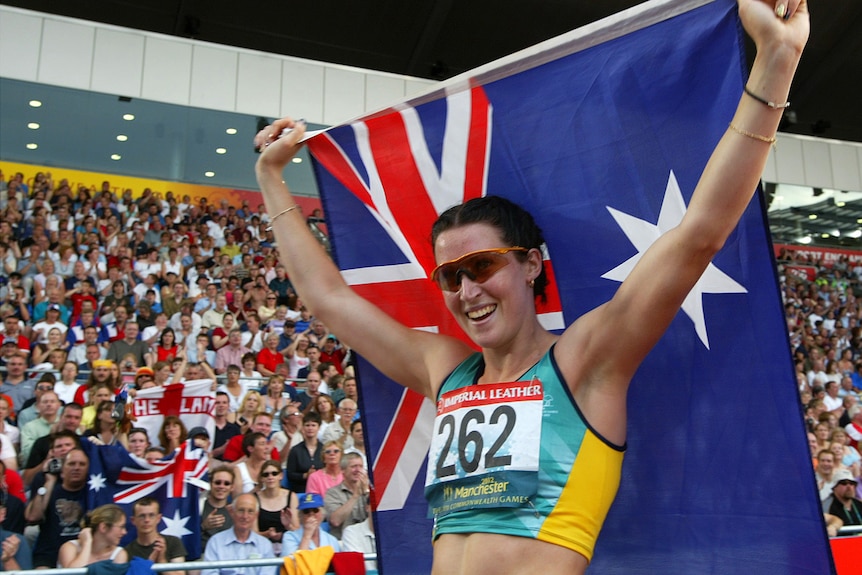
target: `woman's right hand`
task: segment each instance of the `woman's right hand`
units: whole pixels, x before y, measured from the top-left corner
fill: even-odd
[[[268,169],[277,170],[279,174],[283,168],[295,155],[299,150],[301,146],[300,142],[306,132],[306,123],[302,120],[294,120],[288,116],[274,122],[260,131],[254,138],[255,147],[262,152],[257,163],[258,171]],[[292,130],[285,135],[281,135],[284,129]]]
[[[82,547],[92,544],[92,528],[86,527],[81,530],[78,537]]]

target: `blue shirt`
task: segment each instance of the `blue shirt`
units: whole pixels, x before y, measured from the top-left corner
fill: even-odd
[[[13,537],[18,538],[20,542],[18,549],[15,555],[15,559],[21,570],[32,570],[32,565],[31,550],[28,542],[24,537],[16,533],[0,529],[0,544],[8,538]],[[0,563],[0,570],[4,566]]]
[[[276,558],[271,542],[262,536],[254,532],[250,533],[248,538],[245,542],[241,542],[236,538],[235,529],[231,528],[224,531],[214,534],[207,543],[203,559],[205,561],[235,560],[265,558]],[[203,569],[200,575],[278,575],[280,566],[270,567],[250,567],[211,569]]]
[[[297,551],[305,530],[301,527],[294,531],[286,531],[283,536],[282,541],[282,556],[287,556],[293,554]],[[319,528],[320,547],[329,546],[333,547],[336,553],[340,551],[338,540],[329,533]],[[312,540],[311,545],[312,550],[317,548]]]

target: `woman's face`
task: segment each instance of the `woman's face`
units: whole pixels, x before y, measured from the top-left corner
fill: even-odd
[[[144,457],[145,452],[149,444],[147,435],[142,432],[135,432],[129,436],[128,440],[130,452],[139,457]]]
[[[78,371],[76,367],[73,363],[66,363],[63,367],[61,374],[63,381],[70,381],[74,379],[77,375]]]
[[[332,412],[332,407],[328,399],[323,396],[318,396],[317,408],[318,412],[322,415],[324,414],[328,414]]]
[[[59,329],[54,328],[49,331],[48,339],[50,344],[55,345],[59,344],[61,339],[61,333]]]
[[[223,318],[223,322],[224,330],[228,333],[233,326],[234,324],[234,318],[233,316],[229,314],[225,314]]]
[[[280,396],[284,389],[284,382],[279,379],[274,379],[269,383],[268,388],[271,396],[276,397]]]
[[[8,417],[9,413],[9,406],[7,401],[4,399],[0,401],[0,421],[4,420]]]
[[[110,526],[106,526],[105,537],[109,544],[113,547],[119,546],[121,540],[126,534],[126,521],[124,517],[116,524]]]
[[[113,399],[112,393],[108,389],[104,388],[100,388],[93,394],[92,401],[92,405],[97,405],[101,402]]]
[[[325,465],[332,465],[340,463],[341,453],[341,449],[336,445],[330,445],[324,448],[324,461]]]
[[[836,462],[840,462],[843,458],[844,451],[844,447],[839,443],[832,443],[830,446],[830,450],[833,454]]]
[[[179,440],[181,433],[181,428],[179,424],[174,422],[171,422],[165,425],[165,436],[170,440]]]
[[[272,465],[268,465],[261,470],[260,479],[264,486],[271,489],[278,486],[281,481],[282,470]]]
[[[828,438],[829,434],[829,430],[827,425],[822,424],[818,424],[815,429],[815,435],[817,436],[818,440],[822,441]]]
[[[247,398],[246,405],[246,412],[253,412],[257,411],[260,403],[257,396],[252,395]]]
[[[528,323],[535,321],[535,311],[534,296],[528,282],[539,274],[541,258],[534,250],[527,262],[520,262],[512,251],[501,256],[507,260],[507,264],[481,283],[472,280],[464,274],[460,275],[461,283],[458,291],[443,291],[444,300],[448,309],[471,339],[483,348],[502,347],[512,342]],[[507,247],[497,229],[486,223],[474,223],[445,231],[436,238],[435,255],[438,264],[456,259],[477,250]]]
[[[301,350],[306,350],[308,347],[309,343],[308,339],[304,337],[300,337],[297,344],[297,348]]]
[[[169,331],[165,331],[163,334],[163,347],[168,348],[173,346],[174,340],[174,336],[173,332]]]

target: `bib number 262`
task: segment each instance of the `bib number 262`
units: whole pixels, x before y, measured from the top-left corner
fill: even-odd
[[[511,465],[512,455],[499,455],[500,450],[505,444],[515,427],[517,416],[516,412],[510,405],[497,405],[491,413],[486,426],[485,411],[477,408],[467,410],[460,419],[460,424],[454,414],[450,413],[440,418],[436,433],[443,436],[443,446],[436,463],[436,473],[438,480],[450,476],[457,475],[457,463],[468,474],[476,473],[484,459],[484,469],[496,468]],[[492,443],[485,452],[485,439],[478,426],[496,433],[489,433]],[[453,442],[456,446],[457,460],[450,455]]]

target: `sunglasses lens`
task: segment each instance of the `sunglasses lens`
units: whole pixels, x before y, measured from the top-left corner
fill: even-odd
[[[508,264],[508,259],[502,254],[490,251],[467,255],[463,258],[442,266],[437,271],[436,280],[442,290],[455,292],[460,289],[462,273],[476,283],[483,283]]]

